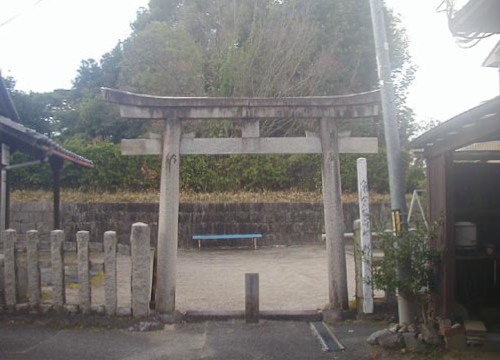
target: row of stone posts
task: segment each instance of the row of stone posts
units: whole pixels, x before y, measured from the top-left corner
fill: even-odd
[[[150,257],[150,231],[149,226],[143,223],[136,223],[132,225],[131,238],[131,252],[132,272],[131,291],[132,297],[131,312],[134,317],[148,316],[151,290]],[[104,273],[105,313],[109,316],[117,315],[117,247],[116,232],[107,230],[104,234]],[[28,304],[30,312],[38,312],[42,311],[41,273],[39,263],[39,233],[35,230],[27,231],[27,288]],[[55,230],[50,232],[51,252],[51,266],[53,301],[49,307],[56,311],[62,311],[66,305],[65,290],[64,257],[64,232],[60,230]],[[89,314],[91,310],[90,256],[89,249],[90,236],[88,231],[80,231],[76,233],[77,246],[78,288],[78,309],[83,314]],[[9,229],[4,231],[4,285],[5,303],[9,311],[15,310],[18,306],[16,267],[16,247],[17,235],[15,230]]]

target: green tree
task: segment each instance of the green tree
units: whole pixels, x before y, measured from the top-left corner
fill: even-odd
[[[118,148],[114,144],[124,138],[136,138],[148,131],[161,131],[157,123],[122,119],[115,106],[102,100],[99,89],[103,86],[150,94],[173,96],[235,96],[264,97],[335,95],[372,90],[378,86],[369,4],[364,0],[150,0],[148,8],[139,10],[129,38],[118,44],[98,61],[92,59],[82,60],[71,90],[42,94],[27,94],[11,90],[27,125],[83,151],[91,157],[100,155],[89,150],[91,146],[101,147],[107,155]],[[321,187],[321,170],[319,156],[227,156],[185,157],[181,165],[182,187],[201,191],[236,189],[317,189]],[[408,39],[397,17],[387,12],[387,21],[402,143],[405,144],[415,130],[412,110],[406,106],[407,89],[413,78],[415,69],[408,51]],[[304,130],[317,131],[314,122],[286,119],[261,122],[261,136],[303,136]],[[229,121],[199,121],[186,124],[184,131],[194,131],[199,136],[240,136],[240,125]],[[368,156],[370,182],[373,190],[383,192],[387,190],[387,168],[383,154]],[[378,136],[383,147],[383,132],[380,118],[369,121],[343,121],[340,129],[351,131],[351,136]],[[341,155],[341,168],[344,191],[356,191],[354,155]],[[159,174],[153,163],[135,162],[129,159],[130,163],[119,163],[121,167],[129,169],[131,176],[154,178]],[[92,184],[113,188],[121,186],[109,178]],[[422,171],[412,166],[408,179],[415,180]],[[137,186],[128,176],[122,186]],[[121,174],[110,166],[111,177]],[[411,164],[408,156],[405,164]]]
[[[73,83],[73,87],[70,92],[73,115],[64,117],[61,133],[65,138],[83,135],[87,141],[106,140],[117,142],[124,138],[133,138],[142,135],[145,130],[145,123],[121,118],[115,106],[103,100],[100,91],[101,87],[117,88],[123,55],[122,43],[118,43],[111,51],[103,55],[99,63],[92,59],[82,60]]]
[[[56,137],[60,134],[66,120],[72,116],[73,109],[71,105],[71,93],[67,90],[55,90],[51,92],[43,93],[29,92],[19,91],[14,88],[16,82],[12,82],[10,93],[20,118],[20,122],[25,126],[49,137]]]
[[[184,54],[187,46],[197,45],[191,56],[201,60],[201,73],[199,66],[182,66],[182,75],[188,79],[202,77],[203,91],[208,96],[263,96],[270,97],[293,96],[330,95],[367,91],[377,87],[377,76],[369,4],[364,0],[281,0],[210,0],[150,0],[149,9],[139,12],[133,33],[126,47],[126,65],[122,69],[122,85],[129,90],[169,95],[186,94],[185,85],[171,79],[171,74],[177,72],[176,65],[167,60],[173,51]],[[409,54],[406,34],[397,17],[387,12],[389,36],[403,143],[413,131],[413,113],[405,104],[408,85],[412,81],[414,71]],[[312,130],[307,123],[284,119],[262,123],[262,135],[302,134],[304,130]],[[375,130],[375,135],[382,135],[381,123],[377,121],[368,127]],[[364,125],[350,124],[349,128],[358,129]],[[183,36],[173,36],[172,32]]]
[[[123,58],[123,44],[120,42],[109,52],[103,55],[100,61],[102,75],[101,86],[112,88],[118,87],[119,76],[120,72],[120,65]]]
[[[171,27],[167,23],[155,21],[149,24],[141,31],[134,34],[124,43],[123,58],[121,65],[120,78],[119,84],[122,88],[139,92],[158,95],[179,95],[188,96],[203,95],[203,86],[201,74],[201,60],[198,48],[182,27]]]
[[[79,68],[77,71],[77,75],[73,81],[73,89],[77,97],[82,98],[89,95],[89,92],[92,96],[92,94],[103,85],[102,82],[102,70],[98,62],[93,59],[89,59],[85,60],[82,60]]]

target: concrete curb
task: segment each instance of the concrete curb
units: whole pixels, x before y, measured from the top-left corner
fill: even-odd
[[[189,323],[197,323],[209,321],[220,321],[239,320],[243,320],[245,317],[245,311],[197,311],[193,310],[191,311],[186,311],[184,316],[184,320]]]
[[[260,311],[260,319],[264,320],[281,321],[300,321],[305,322],[318,321],[322,321],[323,317],[321,312],[314,310],[301,310],[297,311],[293,310],[289,311],[285,310]],[[245,311],[186,311],[184,318],[185,321],[191,323],[197,322],[216,321],[243,320],[245,319]]]
[[[285,311],[260,311],[260,317],[261,319],[277,321],[298,321],[307,322],[318,321],[322,321],[323,317],[322,313],[318,311],[314,310]]]

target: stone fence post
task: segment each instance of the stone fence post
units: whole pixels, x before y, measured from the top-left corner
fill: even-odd
[[[52,230],[51,233],[51,253],[52,275],[53,299],[53,303],[54,309],[58,310],[62,310],[65,303],[65,290],[64,267],[64,254],[63,250],[64,232],[63,230]]]
[[[104,248],[105,256],[104,261],[105,283],[105,306],[107,315],[112,316],[116,314],[117,306],[117,265],[116,261],[117,245],[116,232],[112,231],[106,231],[104,234]]]
[[[131,238],[132,276],[132,315],[135,317],[140,317],[147,316],[149,312],[150,290],[150,258],[149,254],[150,242],[150,229],[148,225],[144,223],[139,222],[132,225]]]
[[[91,309],[91,292],[89,270],[89,244],[90,236],[88,231],[78,231],[76,236],[77,240],[78,275],[79,289],[78,293],[80,309],[83,314],[88,314]]]
[[[39,232],[36,230],[27,231],[27,261],[28,283],[28,294],[29,304],[32,309],[38,309],[41,303],[41,276],[39,264]]]
[[[4,242],[4,276],[5,296],[5,300],[6,304],[9,309],[14,309],[17,301],[16,282],[16,264],[15,247],[17,239],[17,235],[15,230],[11,229],[6,229],[3,234]]]

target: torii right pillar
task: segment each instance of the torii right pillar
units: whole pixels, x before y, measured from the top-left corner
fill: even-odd
[[[336,121],[332,118],[321,118],[319,121],[320,136],[322,153],[322,189],[324,209],[328,274],[329,304],[331,309],[338,311],[347,310],[349,305],[348,302],[347,279],[344,235],[343,212],[342,205],[338,139],[338,130]]]

